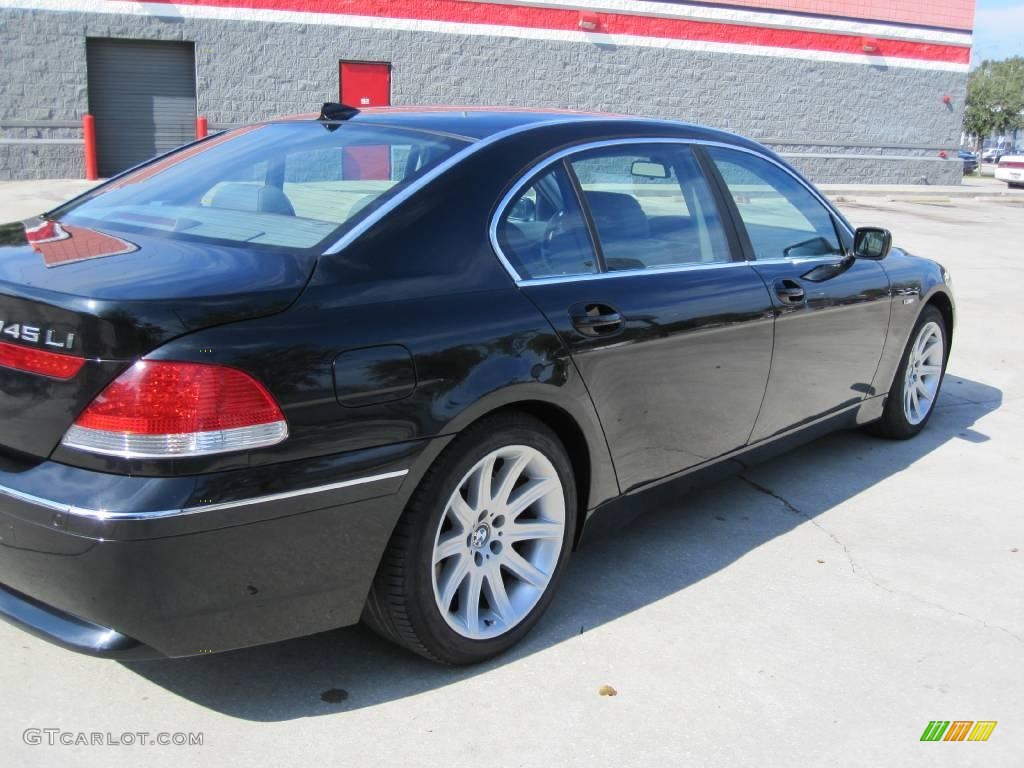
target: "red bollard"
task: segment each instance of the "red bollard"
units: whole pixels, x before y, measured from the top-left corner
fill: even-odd
[[[84,147],[85,175],[87,180],[98,180],[97,151],[96,146],[95,119],[91,114],[85,113],[82,118]]]
[[[200,139],[205,138],[208,134],[208,122],[206,117],[202,116],[198,116],[196,120],[196,139]]]

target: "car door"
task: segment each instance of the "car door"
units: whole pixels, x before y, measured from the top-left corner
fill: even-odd
[[[799,178],[781,165],[759,155],[735,149],[708,146],[707,151],[731,197],[743,227],[749,257],[769,289],[776,311],[774,351],[767,391],[751,440],[756,441],[856,403],[874,393],[871,386],[887,335],[890,311],[889,278],[879,262],[848,256],[850,235],[845,226]]]
[[[525,294],[539,307],[567,345],[601,418],[623,490],[678,472],[744,445],[754,424],[769,375],[772,339],[772,305],[763,282],[752,268],[738,259],[738,242],[719,214],[720,202],[687,144],[634,142],[579,148],[562,154],[511,192],[494,231],[497,246]]]

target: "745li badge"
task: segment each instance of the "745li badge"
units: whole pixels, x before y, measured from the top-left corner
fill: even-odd
[[[12,323],[0,319],[0,334],[23,341],[68,350],[72,349],[76,335],[71,332],[63,333],[50,329],[46,329],[21,323]]]

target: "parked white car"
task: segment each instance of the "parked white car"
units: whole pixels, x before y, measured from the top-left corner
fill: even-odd
[[[1000,159],[1005,153],[1004,149],[995,147],[991,147],[983,150],[981,157],[983,162],[992,163],[998,163]]]
[[[1020,187],[1024,187],[1024,154],[1008,154],[1001,158],[995,170],[995,178],[1006,182],[1010,188]]]

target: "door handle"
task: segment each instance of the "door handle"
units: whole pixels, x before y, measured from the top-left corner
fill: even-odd
[[[783,303],[790,304],[799,304],[805,301],[806,297],[805,291],[796,281],[789,279],[780,279],[775,282],[774,287],[776,294]]]
[[[624,328],[624,322],[620,313],[611,306],[599,303],[584,303],[571,306],[569,313],[574,327],[583,335],[592,337],[611,336]]]

